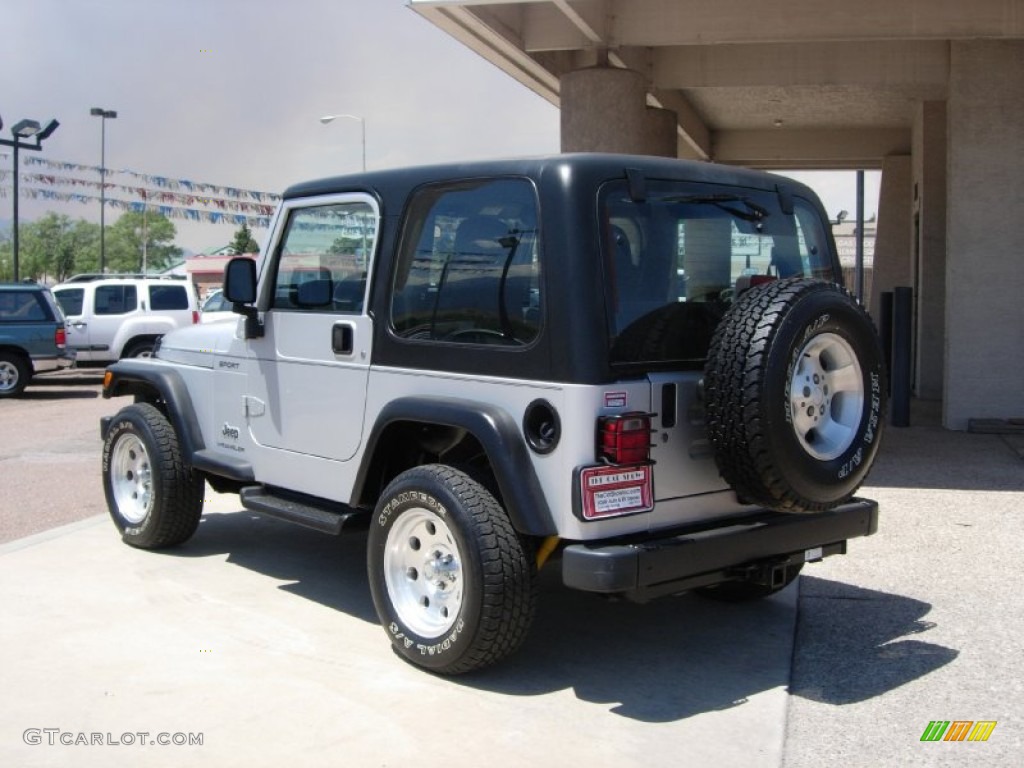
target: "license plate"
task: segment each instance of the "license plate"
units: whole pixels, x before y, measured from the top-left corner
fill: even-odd
[[[650,466],[625,467],[591,467],[583,469],[580,476],[581,480],[582,514],[585,521],[650,511],[653,507],[652,475]]]

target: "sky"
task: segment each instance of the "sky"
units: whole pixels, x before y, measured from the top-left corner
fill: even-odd
[[[4,0],[0,26],[0,109],[5,137],[18,119],[60,120],[60,126],[39,151],[19,154],[88,165],[100,165],[101,119],[89,115],[92,107],[118,111],[118,118],[106,121],[106,168],[276,193],[296,181],[357,171],[361,168],[361,123],[342,118],[324,126],[318,119],[321,115],[347,113],[365,120],[367,166],[372,169],[448,161],[555,153],[559,143],[558,110],[407,8],[404,0],[290,0]],[[819,193],[830,215],[855,208],[853,174],[821,172],[797,175]],[[236,226],[175,220],[178,244],[195,252],[229,243]],[[20,216],[23,223],[51,211],[99,221],[99,204],[21,199]],[[866,214],[877,211],[878,173],[868,173]],[[0,219],[12,218],[10,190],[0,198]],[[0,170],[12,170],[12,157],[0,155]],[[108,225],[120,214],[108,208]]]

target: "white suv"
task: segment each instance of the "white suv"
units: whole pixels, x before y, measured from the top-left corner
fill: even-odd
[[[186,279],[166,277],[81,275],[53,288],[52,293],[59,303],[67,319],[67,347],[75,351],[77,363],[110,362],[126,357],[149,357],[158,338],[172,330],[197,323],[199,319],[197,298],[191,282]]]

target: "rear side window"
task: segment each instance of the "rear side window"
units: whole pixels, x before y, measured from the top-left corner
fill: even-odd
[[[155,311],[166,310],[185,310],[189,309],[187,290],[181,285],[151,285],[149,289],[151,310]]]
[[[503,178],[471,181],[426,187],[417,192],[409,209],[391,295],[391,331],[400,338],[463,344],[490,345],[515,347],[531,343],[538,335],[542,324],[541,269],[537,237],[537,209],[535,189],[528,180]]]
[[[51,319],[43,301],[42,294],[36,291],[0,291],[0,321],[7,322],[37,322]]]
[[[835,280],[829,243],[816,209],[800,198],[794,198],[794,213],[783,213],[776,194],[762,190],[687,182],[649,181],[646,200],[637,203],[630,197],[625,181],[608,183],[601,191],[600,206],[612,363],[700,363],[707,357],[711,336],[736,293],[757,282],[799,276]]]
[[[106,285],[97,287],[95,291],[95,315],[120,315],[133,311],[138,307],[136,285]]]
[[[52,292],[55,298],[56,298],[65,316],[76,316],[82,314],[84,295],[84,289],[80,288],[69,288]]]

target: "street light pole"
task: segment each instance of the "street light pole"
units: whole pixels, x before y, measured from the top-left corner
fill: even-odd
[[[89,115],[101,117],[101,162],[100,173],[101,181],[100,198],[101,202],[100,233],[100,249],[99,272],[104,274],[105,268],[105,176],[106,172],[105,163],[105,120],[117,118],[117,112],[113,110],[106,110],[102,108],[92,108]]]
[[[338,114],[334,115],[327,115],[323,116],[319,119],[322,124],[328,124],[334,120],[340,118],[352,119],[358,121],[361,127],[362,168],[365,173],[366,169],[366,128],[365,119],[359,116],[348,114]]]
[[[0,138],[0,145],[9,146],[13,149],[14,174],[13,189],[14,198],[13,203],[13,238],[12,263],[13,281],[18,282],[19,276],[19,149],[41,150],[42,141],[49,137],[59,125],[58,120],[52,120],[42,129],[38,121],[23,118],[11,127],[12,140]],[[35,144],[22,143],[21,139],[34,138]],[[3,122],[0,118],[0,128],[4,127]]]

